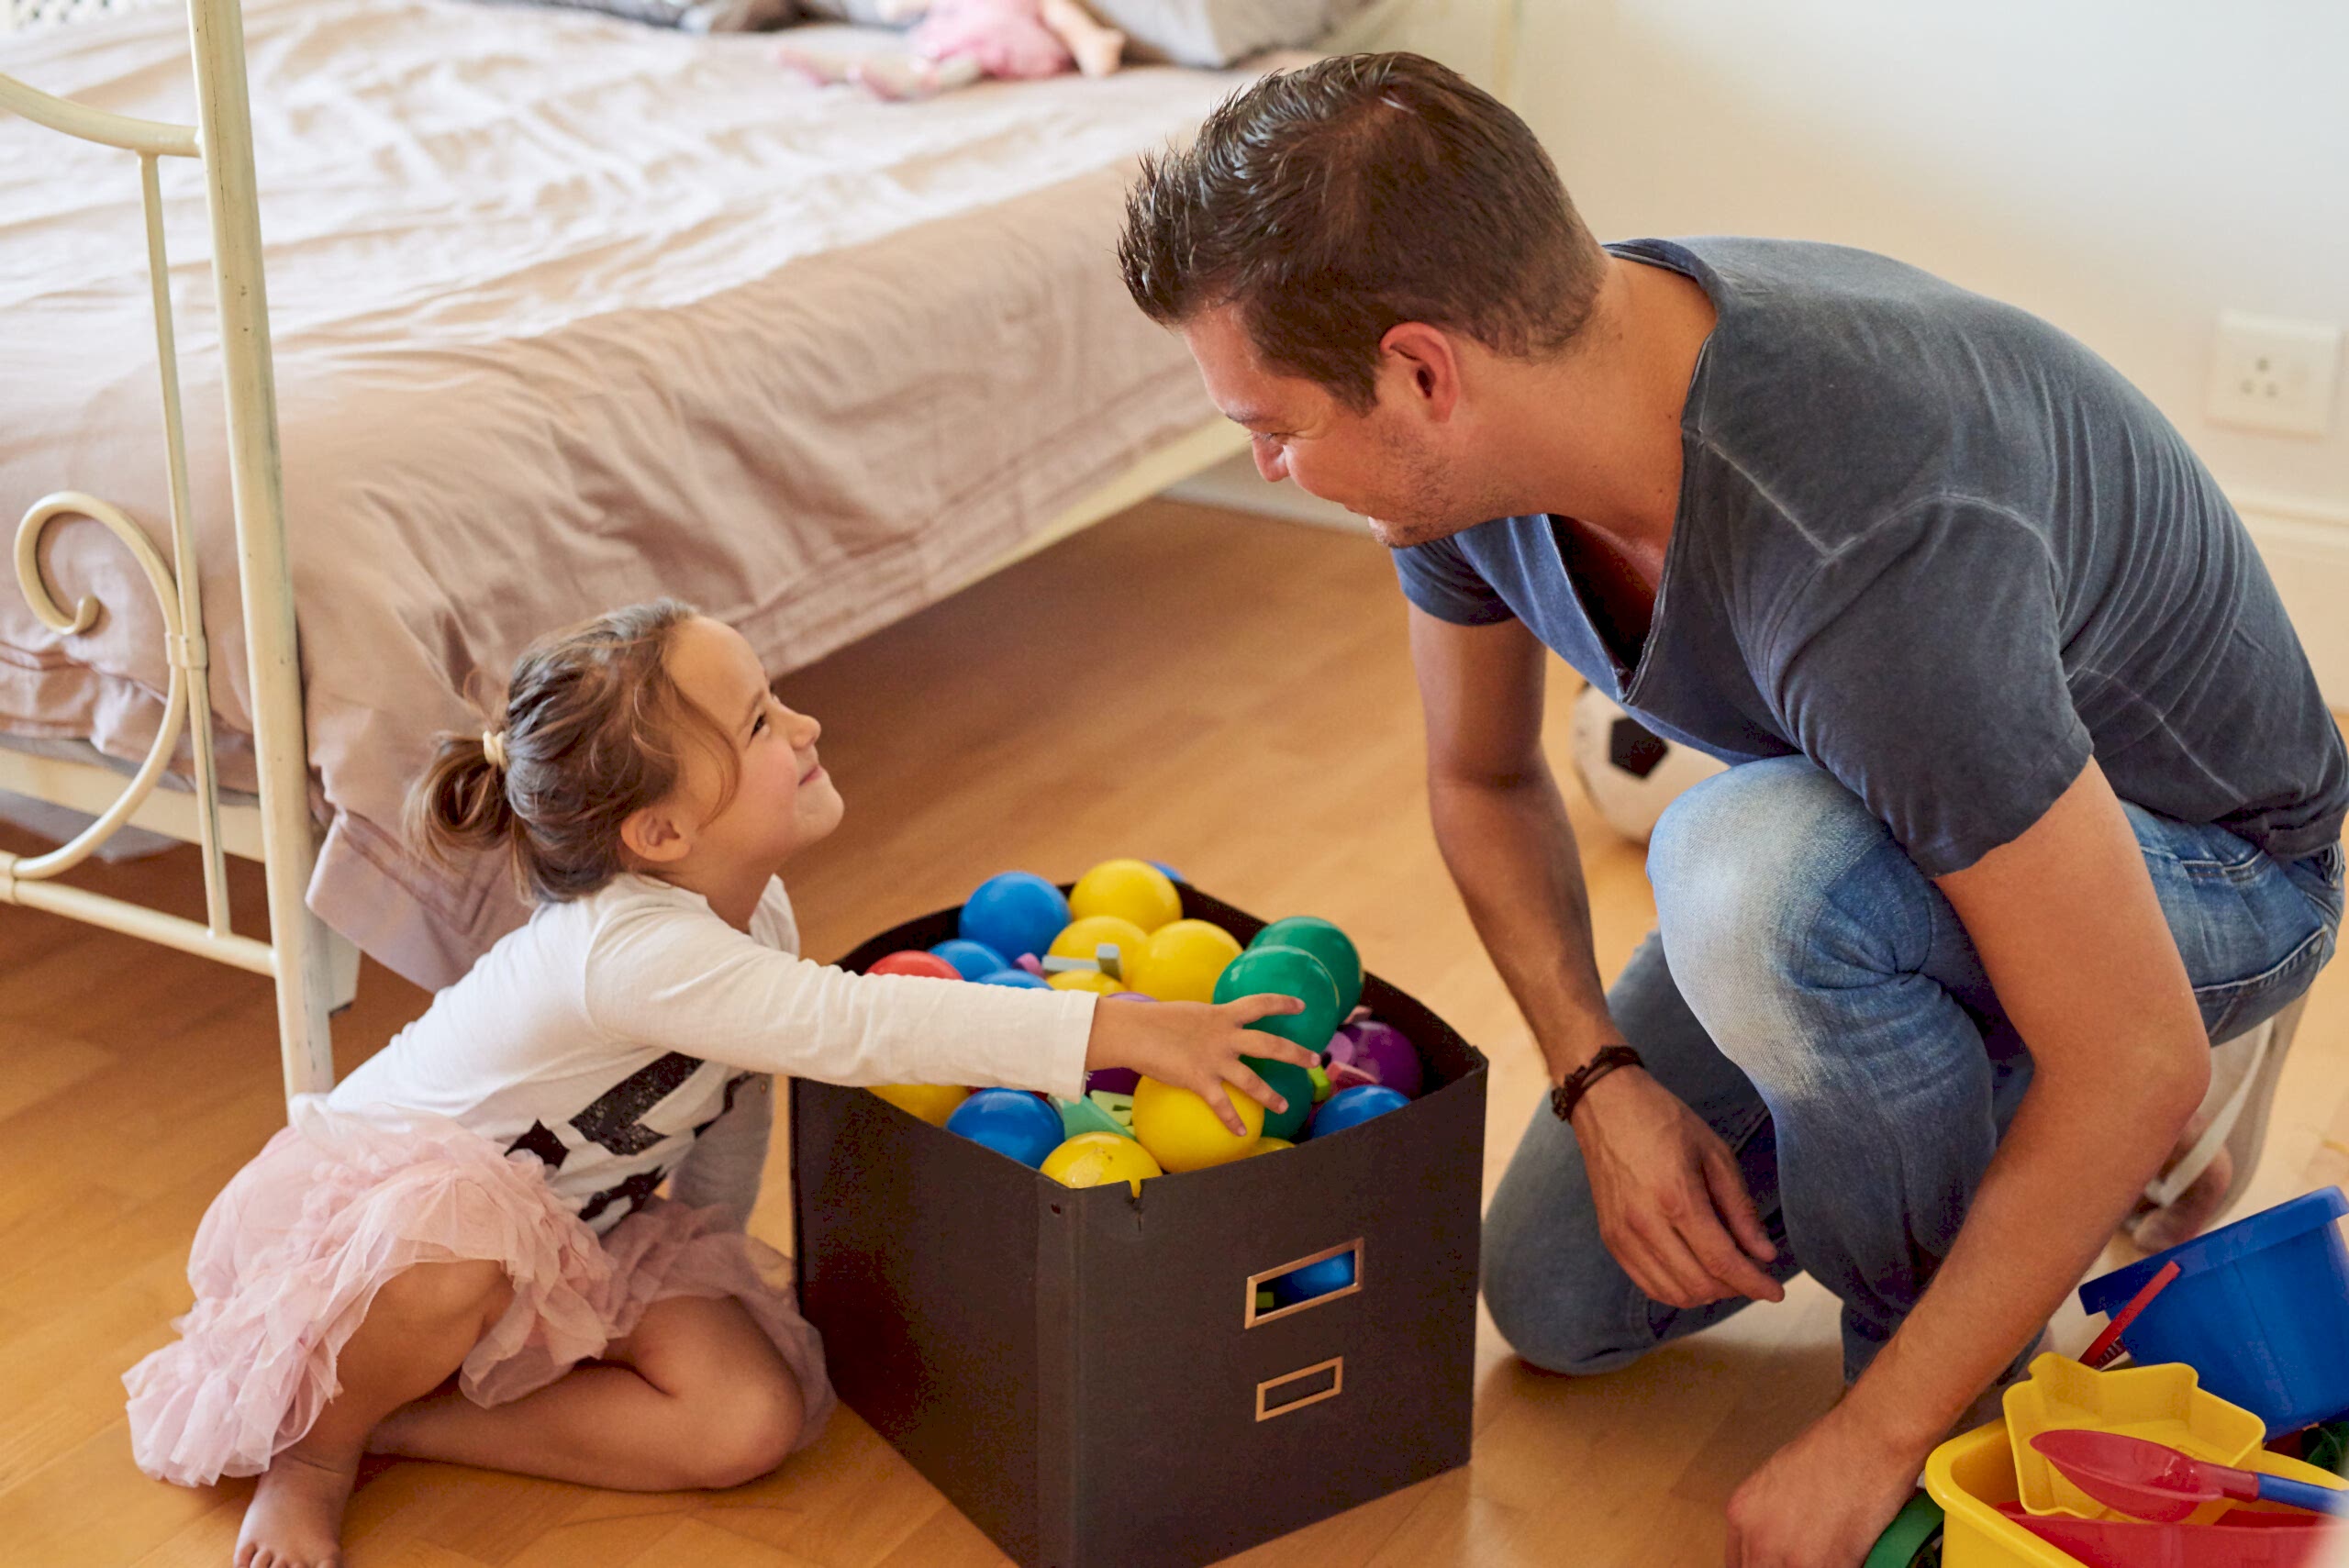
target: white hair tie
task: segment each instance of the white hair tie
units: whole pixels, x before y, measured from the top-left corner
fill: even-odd
[[[482,737],[482,745],[485,758],[495,769],[502,773],[507,768],[505,735],[502,731],[484,731]]]

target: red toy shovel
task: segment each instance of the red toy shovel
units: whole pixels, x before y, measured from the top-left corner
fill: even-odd
[[[2062,1429],[2040,1433],[2032,1439],[2032,1446],[2077,1487],[2101,1504],[2133,1517],[2163,1523],[2181,1521],[2204,1504],[2224,1498],[2242,1500],[2263,1499],[2321,1512],[2338,1512],[2349,1507],[2349,1494],[2313,1485],[2198,1460],[2165,1445],[2122,1434],[2080,1429]]]

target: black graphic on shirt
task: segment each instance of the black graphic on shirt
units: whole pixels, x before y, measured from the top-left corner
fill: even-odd
[[[640,1118],[681,1085],[703,1064],[700,1059],[672,1051],[612,1087],[569,1122],[588,1140],[623,1158],[641,1152],[672,1135],[643,1126]]]
[[[630,1212],[652,1195],[668,1173],[663,1168],[656,1167],[625,1179],[615,1186],[595,1195],[581,1209],[579,1218],[583,1223],[592,1223],[616,1203],[625,1203]]]
[[[560,1170],[571,1151],[555,1132],[535,1118],[529,1130],[508,1146],[507,1153],[521,1151],[537,1155],[550,1171]]]

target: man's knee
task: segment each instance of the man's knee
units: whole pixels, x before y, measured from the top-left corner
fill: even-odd
[[[1687,791],[1665,812],[1652,839],[1649,862],[1665,959],[1675,981],[1720,1048],[1750,1073],[1770,1067],[1755,1054],[1800,1047],[1804,1034],[1783,1005],[1793,991],[1828,992],[1921,962],[1932,929],[1931,885],[1856,795],[1803,758],[1783,758],[1740,765]]]
[[[1502,1339],[1525,1362],[1543,1371],[1568,1375],[1593,1375],[1617,1371],[1633,1362],[1653,1346],[1620,1331],[1569,1294],[1561,1295],[1539,1281],[1488,1256],[1484,1268],[1482,1285],[1486,1305]]]
[[[1579,1376],[1614,1371],[1637,1359],[1653,1341],[1628,1332],[1632,1310],[1642,1299],[1605,1251],[1592,1216],[1539,1212],[1554,1205],[1533,1202],[1525,1184],[1505,1179],[1487,1216],[1483,1236],[1480,1287],[1498,1333],[1522,1359],[1546,1371]]]

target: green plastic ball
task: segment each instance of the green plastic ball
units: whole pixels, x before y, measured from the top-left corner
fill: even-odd
[[[1315,1104],[1315,1091],[1308,1069],[1286,1062],[1256,1057],[1241,1058],[1288,1102],[1288,1110],[1280,1113],[1266,1108],[1264,1134],[1295,1141],[1310,1117]]]
[[[1277,920],[1265,927],[1250,943],[1251,948],[1282,946],[1302,949],[1320,961],[1335,984],[1339,997],[1340,1023],[1344,1021],[1360,1001],[1364,986],[1364,969],[1356,946],[1339,927],[1325,919],[1308,916],[1295,916]]]
[[[1344,1013],[1340,1009],[1338,986],[1319,959],[1302,949],[1282,946],[1252,947],[1230,962],[1218,978],[1212,999],[1219,1005],[1252,995],[1270,993],[1294,996],[1305,1004],[1303,1012],[1265,1017],[1248,1027],[1286,1038],[1317,1052],[1325,1052]]]

